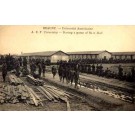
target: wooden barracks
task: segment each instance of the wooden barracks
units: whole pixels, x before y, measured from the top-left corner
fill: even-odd
[[[100,59],[98,60],[104,59],[109,60],[111,58],[115,60],[116,59],[120,59],[124,60],[122,59],[129,60],[135,60],[135,52],[109,52],[105,50],[103,51],[85,51],[75,52],[71,52],[55,51],[49,51],[43,52],[27,53],[23,53],[19,56],[24,57],[28,58],[26,59],[33,58],[37,58],[46,60],[48,59],[52,62],[50,63],[54,63],[61,60],[66,61],[70,60],[69,59],[73,60],[82,59]]]

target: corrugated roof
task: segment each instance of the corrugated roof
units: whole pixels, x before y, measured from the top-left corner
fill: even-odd
[[[135,55],[135,52],[111,52],[113,56],[114,55]]]
[[[86,51],[74,52],[68,52],[66,53],[71,55],[72,54],[99,54],[103,52],[106,52],[111,53],[105,50],[103,51]]]
[[[24,53],[20,55],[22,56],[50,56],[59,51],[46,51],[44,52],[38,52],[28,53]]]
[[[63,51],[45,51],[43,52],[38,52],[28,53],[24,53],[20,55],[22,56],[50,56],[58,52],[63,52],[64,53]],[[69,54],[67,54],[67,55],[68,55]],[[65,53],[65,54],[66,54],[66,53]]]

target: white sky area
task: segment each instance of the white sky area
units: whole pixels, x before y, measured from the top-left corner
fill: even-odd
[[[85,25],[81,26],[77,25],[72,26],[70,25],[66,25],[62,26],[58,25],[48,26],[50,25],[42,26],[36,26],[32,25],[28,26],[19,26],[15,25],[13,26],[0,26],[0,54],[9,54],[7,53],[16,54],[20,54],[21,52],[25,53],[30,52],[51,51],[54,51],[61,50],[65,52],[80,51],[93,51],[106,50],[111,52],[128,51],[135,51],[135,26],[91,26]],[[99,34],[63,34],[64,30],[66,32],[102,32]],[[92,30],[69,30],[63,28],[92,28]],[[60,32],[62,33],[54,34],[46,34],[42,33],[45,31],[50,31]],[[46,30],[42,28],[44,27],[56,27],[56,29],[54,30]],[[41,31],[43,32],[37,34],[35,33],[31,34],[32,30],[33,32],[37,31]],[[57,29],[60,28],[62,29]]]

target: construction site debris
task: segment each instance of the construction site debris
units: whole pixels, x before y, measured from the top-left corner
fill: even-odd
[[[29,75],[27,75],[27,78],[28,82],[29,82],[34,85],[39,86],[43,86],[44,85],[44,81],[39,79],[35,79],[33,76]]]
[[[0,92],[0,103],[13,103],[11,104],[19,103],[23,103],[32,104],[37,106],[41,104],[42,105],[43,105],[40,98],[33,90],[34,89],[32,89],[25,85],[16,85],[18,86],[10,85],[6,85],[8,86],[4,86],[2,90]]]
[[[53,101],[61,101],[61,100],[65,102],[67,105],[67,110],[70,111],[71,110],[70,105],[68,98],[71,96],[65,92],[60,90],[55,87],[47,85],[45,85],[37,87],[37,90],[41,92],[48,100]]]
[[[23,85],[24,84],[22,80],[20,78],[13,74],[9,74],[9,76],[8,76],[10,84],[13,85],[17,86],[18,85]]]

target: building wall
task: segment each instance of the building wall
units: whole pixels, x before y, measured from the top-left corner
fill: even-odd
[[[98,59],[102,59],[107,58],[105,59],[109,59],[113,56],[109,53],[107,52],[103,52],[98,55]]]
[[[112,55],[113,59],[117,59],[126,60],[131,60],[131,55]],[[132,55],[132,59],[135,59],[135,55]]]
[[[59,52],[55,53],[55,54],[51,56],[51,62],[54,63],[61,60],[64,61],[68,61],[69,60],[69,56],[62,52]]]

